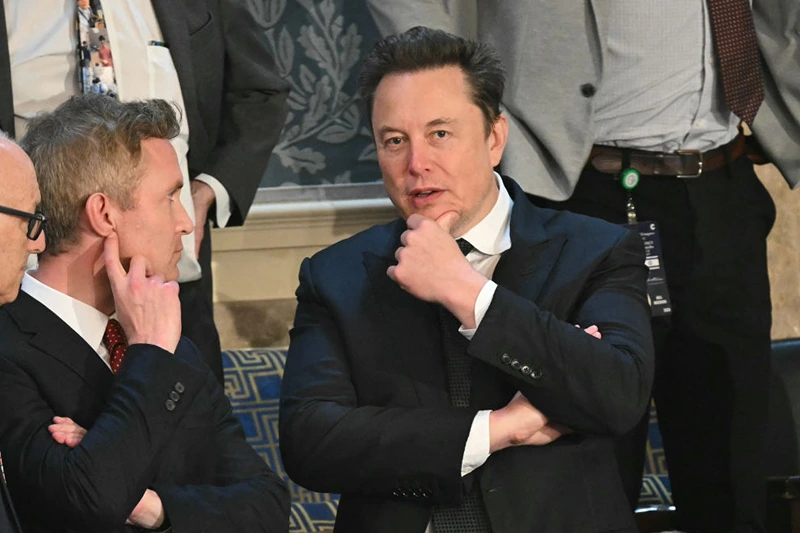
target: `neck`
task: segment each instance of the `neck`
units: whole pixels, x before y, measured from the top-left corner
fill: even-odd
[[[103,248],[102,239],[97,242],[87,245],[74,247],[63,253],[55,256],[45,255],[41,257],[38,269],[29,273],[35,278],[42,283],[71,297],[93,307],[107,315],[113,314],[115,307],[113,297],[103,261]]]

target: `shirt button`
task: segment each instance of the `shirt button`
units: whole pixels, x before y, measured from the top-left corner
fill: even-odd
[[[169,399],[165,401],[165,407],[167,411],[173,411],[176,407],[176,405],[174,401]]]
[[[582,95],[587,98],[593,97],[596,93],[596,89],[594,85],[589,83],[587,83],[580,86],[580,90]]]
[[[179,393],[183,393],[185,390],[185,389],[184,385],[180,382],[176,382],[176,383],[173,388],[174,388],[175,391]]]

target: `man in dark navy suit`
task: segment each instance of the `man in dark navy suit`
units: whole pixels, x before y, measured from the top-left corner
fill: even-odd
[[[34,163],[47,216],[47,248],[40,254],[39,269],[22,274],[24,258],[14,264],[15,292],[22,281],[18,298],[0,309],[0,438],[8,484],[22,525],[29,533],[166,531],[203,531],[247,533],[285,532],[288,528],[289,497],[285,486],[249,445],[218,380],[203,362],[194,343],[181,336],[181,313],[176,280],[183,235],[192,232],[192,223],[178,198],[183,181],[176,153],[170,141],[180,127],[173,107],[163,99],[124,103],[100,95],[80,95],[32,121],[22,144]],[[32,211],[39,199],[37,190],[19,206]],[[27,229],[27,237],[40,239],[35,223]],[[15,230],[24,235],[24,223]],[[33,251],[42,252],[40,240]]]
[[[505,76],[495,53],[487,46],[423,27],[381,41],[366,61],[360,78],[386,191],[403,218],[374,227],[321,251],[301,265],[297,310],[284,377],[280,413],[281,452],[288,475],[309,489],[342,493],[335,530],[349,533],[394,532],[398,533],[633,532],[636,527],[622,489],[614,454],[613,437],[631,429],[648,403],[654,367],[643,246],[639,235],[601,220],[534,207],[514,180],[495,173],[508,137],[508,119],[499,111]]]

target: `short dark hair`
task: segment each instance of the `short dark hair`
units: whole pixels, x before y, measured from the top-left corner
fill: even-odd
[[[134,193],[141,179],[141,142],[148,138],[172,139],[180,133],[180,118],[170,103],[157,99],[123,103],[107,96],[95,94],[80,94],[72,97],[52,112],[39,115],[31,120],[26,134],[20,143],[33,162],[41,191],[43,208],[47,214],[47,247],[44,254],[59,255],[78,241],[80,216],[90,195],[101,191],[117,203],[122,210],[135,208]]]
[[[365,61],[358,80],[359,94],[365,101],[367,108],[367,116],[371,125],[373,101],[376,89],[382,79],[388,74],[413,72],[449,66],[460,67],[470,88],[473,101],[481,110],[484,116],[486,133],[489,134],[500,113],[500,105],[505,85],[505,70],[494,48],[488,44],[469,40],[441,30],[418,26],[399,34],[389,36],[377,43]]]

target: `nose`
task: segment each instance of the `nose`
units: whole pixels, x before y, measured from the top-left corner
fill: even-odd
[[[194,229],[194,226],[188,214],[183,206],[180,202],[175,202],[179,207],[177,230],[183,235],[191,233]]]
[[[431,169],[431,149],[429,145],[422,141],[409,141],[408,170],[411,175],[418,176],[427,174]]]
[[[34,254],[40,253],[45,250],[46,244],[46,240],[45,231],[42,231],[36,240],[32,240],[28,239],[28,249],[29,253]]]

